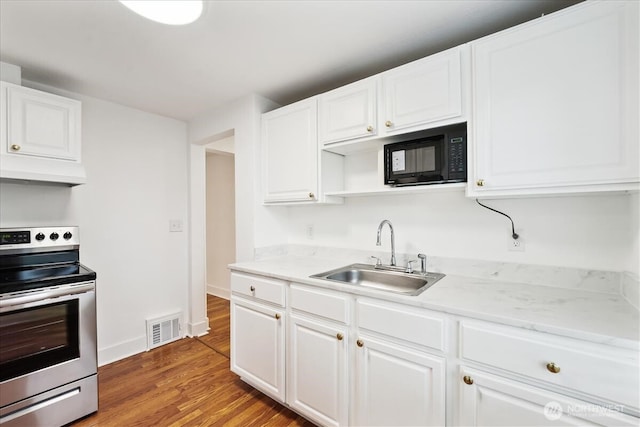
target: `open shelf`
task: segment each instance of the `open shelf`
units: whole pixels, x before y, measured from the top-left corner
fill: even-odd
[[[391,195],[397,195],[420,194],[447,191],[464,191],[468,183],[462,183],[440,184],[399,187],[383,187],[372,189],[367,189],[347,190],[331,192],[325,192],[326,196],[345,197],[359,197],[368,196]]]

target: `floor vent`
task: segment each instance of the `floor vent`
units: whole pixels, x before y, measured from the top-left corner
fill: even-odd
[[[160,346],[177,340],[181,338],[181,313],[177,313],[159,318],[151,319],[146,320],[147,328],[147,351]]]

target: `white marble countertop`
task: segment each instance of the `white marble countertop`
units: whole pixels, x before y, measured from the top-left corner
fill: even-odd
[[[467,277],[456,275],[448,275],[418,296],[409,296],[312,278],[308,276],[347,265],[353,262],[345,259],[340,260],[309,256],[286,255],[257,261],[236,263],[229,266],[232,271],[258,274],[289,281],[311,285],[425,308],[447,313],[600,343],[636,350],[640,349],[640,318],[638,310],[620,295],[598,292]]]

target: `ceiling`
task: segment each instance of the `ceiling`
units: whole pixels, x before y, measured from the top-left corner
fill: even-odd
[[[203,17],[193,24],[185,26],[168,26],[152,22],[134,14],[115,0],[0,0],[0,61],[22,66],[22,78],[186,121],[201,113],[251,93],[257,93],[283,105],[336,87],[480,37],[574,4],[578,0],[369,0],[317,0],[257,1],[207,0]]]

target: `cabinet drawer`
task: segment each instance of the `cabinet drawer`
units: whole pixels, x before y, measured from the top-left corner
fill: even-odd
[[[348,304],[348,296],[323,290],[306,287],[294,284],[290,286],[290,305],[292,309],[301,311],[320,316],[343,323],[348,323],[349,319]]]
[[[639,400],[639,377],[638,356],[636,352],[620,349],[615,349],[590,343],[507,327],[463,322],[461,326],[461,358],[482,363],[556,385],[568,388],[637,409]]]
[[[231,291],[235,293],[251,297],[283,306],[285,301],[285,282],[280,280],[257,276],[235,273],[231,273]]]
[[[357,301],[357,319],[358,327],[423,346],[442,351],[445,349],[444,338],[445,319],[434,313],[425,310],[373,300],[362,299]]]

